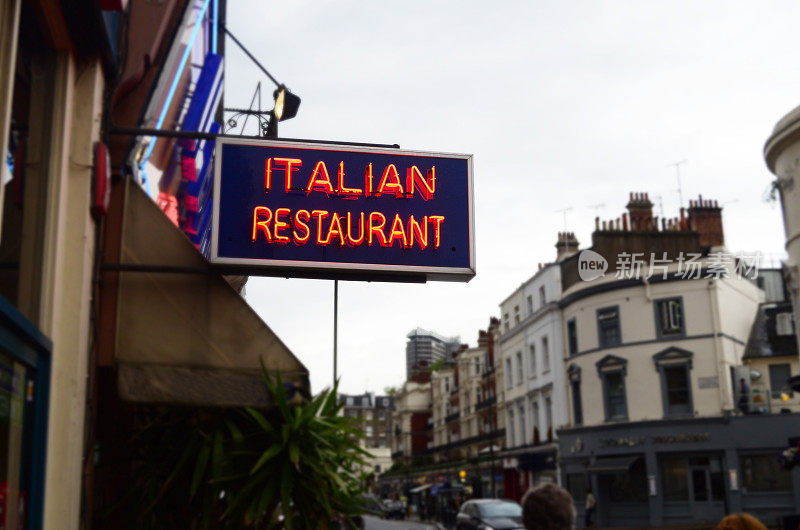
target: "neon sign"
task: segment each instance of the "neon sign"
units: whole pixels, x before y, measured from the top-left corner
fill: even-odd
[[[300,269],[305,277],[360,277],[367,279],[395,274],[424,279],[467,281],[475,275],[472,180],[472,156],[321,144],[230,139],[218,139],[216,159],[210,262],[248,269],[248,273],[292,275],[292,269]]]

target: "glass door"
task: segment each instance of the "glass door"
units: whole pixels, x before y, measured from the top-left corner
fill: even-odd
[[[689,470],[692,514],[694,521],[717,521],[725,515],[725,494],[721,458],[713,456],[711,457],[689,457]]]

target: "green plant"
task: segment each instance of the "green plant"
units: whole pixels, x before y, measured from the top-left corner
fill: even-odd
[[[133,526],[153,528],[269,528],[277,526],[280,511],[286,528],[327,528],[333,520],[351,528],[364,509],[360,487],[366,452],[359,446],[358,439],[363,435],[351,418],[339,415],[341,406],[336,403],[336,385],[299,405],[292,405],[279,375],[272,381],[265,371],[263,379],[275,405],[273,409],[237,408],[204,409],[173,407],[142,407],[139,413],[140,430],[133,439],[139,459],[134,463],[134,477],[126,503],[134,518]]]

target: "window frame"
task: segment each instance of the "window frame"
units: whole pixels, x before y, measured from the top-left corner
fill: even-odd
[[[573,423],[576,426],[583,425],[582,395],[581,388],[581,371],[580,367],[573,363],[569,367],[567,370],[568,379],[570,384],[571,399],[572,403]]]
[[[616,347],[622,345],[621,324],[619,305],[609,306],[596,309],[596,316],[598,340],[598,347],[601,349]],[[616,333],[617,337],[616,341],[606,341],[604,331],[606,329],[602,323],[601,325],[601,314],[614,310],[616,313]]]
[[[629,415],[627,399],[627,391],[625,381],[627,370],[627,360],[623,358],[613,355],[608,355],[596,363],[597,370],[601,381],[605,419],[606,422],[628,421]],[[611,407],[608,377],[611,375],[619,375],[621,379],[624,404],[624,415],[610,416]]]
[[[567,322],[568,352],[570,356],[578,354],[578,345],[577,326],[576,317],[571,317]]]
[[[677,338],[682,338],[686,336],[686,330],[685,307],[682,296],[673,296],[664,298],[654,299],[653,302],[655,325],[657,338],[661,340],[667,340]],[[661,309],[661,304],[668,304],[672,302],[678,302],[680,307],[680,327],[677,331],[665,333],[663,326],[663,317]]]
[[[693,353],[687,350],[679,348],[673,346],[657,353],[653,357],[656,369],[659,373],[661,387],[662,407],[665,418],[694,417],[694,408],[691,373]],[[683,368],[685,372],[687,387],[688,399],[688,404],[682,409],[673,409],[673,405],[669,403],[669,391],[666,370],[669,368]]]
[[[781,395],[781,389],[788,387],[788,380],[792,377],[791,370],[791,363],[786,362],[784,363],[772,363],[768,365],[768,373],[770,389],[770,396],[772,400],[780,399]],[[786,380],[783,385],[778,388],[773,387],[773,368],[786,368],[788,376]]]
[[[541,343],[543,352],[543,373],[549,373],[551,369],[550,356],[549,343],[549,339],[547,335],[543,335],[541,339]]]

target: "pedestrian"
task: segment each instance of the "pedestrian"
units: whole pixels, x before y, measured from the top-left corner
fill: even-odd
[[[564,489],[552,483],[548,483],[528,491],[522,499],[522,522],[527,530],[571,530],[573,526],[575,515],[574,503],[571,494]]]
[[[590,487],[586,489],[587,491],[585,503],[584,526],[588,528],[589,527],[594,526],[593,521],[594,511],[595,513],[596,500],[594,496]]]
[[[767,530],[765,525],[759,521],[756,517],[746,513],[730,514],[723,518],[717,526],[715,530]]]
[[[740,410],[743,414],[749,414],[750,400],[749,396],[750,390],[744,378],[740,378],[740,393],[738,405]]]

